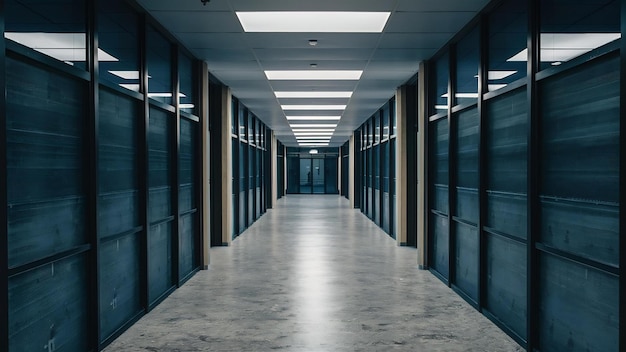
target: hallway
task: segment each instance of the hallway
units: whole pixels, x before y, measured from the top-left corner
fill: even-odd
[[[297,196],[291,195],[280,200],[275,208],[262,217],[228,247],[211,248],[211,268],[200,272],[110,345],[105,351],[375,351],[523,351],[520,346],[431,274],[417,269],[415,249],[396,246],[395,242],[357,210],[350,209],[347,199],[336,196]]]

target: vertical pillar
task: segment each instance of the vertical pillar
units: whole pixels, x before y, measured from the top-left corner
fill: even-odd
[[[201,101],[200,110],[201,147],[202,169],[202,224],[202,238],[201,245],[202,261],[201,265],[204,270],[208,269],[210,262],[211,230],[211,223],[210,208],[211,204],[210,199],[210,142],[209,119],[209,78],[208,65],[203,61],[201,72],[201,82],[200,97]]]
[[[8,351],[9,347],[8,338],[9,334],[8,329],[8,318],[9,320],[8,307],[9,302],[8,295],[8,217],[6,204],[8,204],[7,193],[7,184],[5,176],[7,172],[6,105],[6,94],[0,94],[0,175],[3,175],[3,180],[0,184],[0,216],[0,307],[4,307],[0,312],[0,350]],[[5,42],[3,39],[0,44],[0,84],[3,92],[6,92],[6,62]],[[4,2],[0,0],[0,28],[4,33],[5,21]]]
[[[348,150],[349,155],[348,160],[349,158],[348,173],[349,171],[348,178],[348,196],[350,203],[351,208],[355,208],[355,186],[354,182],[355,178],[355,160],[356,156],[355,143],[355,134],[353,133],[349,140],[349,152]]]
[[[338,193],[341,197],[342,193],[342,180],[343,174],[342,176],[343,156],[343,148],[339,147],[338,161],[337,164],[337,185]]]
[[[91,1],[87,5],[86,15],[88,27],[87,40],[87,64],[90,75],[89,90],[89,117],[85,126],[84,135],[86,143],[84,158],[87,169],[84,174],[88,179],[86,192],[87,204],[87,221],[89,241],[91,246],[91,252],[89,258],[89,270],[90,274],[89,287],[89,301],[90,308],[88,314],[89,320],[88,337],[88,347],[96,350],[100,349],[100,312],[99,305],[100,289],[98,219],[98,157],[99,115],[98,111],[99,103],[99,80],[98,39],[96,18],[97,2]]]
[[[231,127],[232,113],[232,94],[230,88],[222,86],[221,103],[222,108],[221,113],[221,127],[218,132],[221,136],[222,149],[221,160],[221,171],[222,193],[221,198],[222,210],[221,214],[222,218],[222,244],[226,245],[230,244],[232,237],[232,157]]]
[[[427,131],[428,126],[427,109],[427,70],[426,63],[422,61],[419,65],[419,70],[417,92],[417,127],[417,200],[417,239],[418,267],[423,270],[428,268],[427,256],[428,242],[426,213],[427,215],[427,190],[428,184],[426,168],[427,152]]]
[[[626,254],[626,190],[621,187],[619,199],[620,204],[619,215],[619,231],[620,235],[619,244],[619,269],[619,295],[620,299],[619,304],[619,351],[626,351]],[[620,123],[620,151],[626,150],[626,124],[623,117],[626,116],[626,89],[620,89],[620,115],[622,118],[622,123]],[[626,79],[626,42],[623,38],[621,41],[620,68],[620,83],[622,87]],[[626,34],[626,0],[621,0],[621,27],[622,39]],[[621,151],[620,155],[620,180],[623,180],[626,174],[626,157]]]
[[[175,108],[174,121],[174,131],[171,136],[171,144],[173,152],[171,158],[172,170],[170,171],[171,177],[171,188],[172,210],[174,217],[172,226],[174,230],[172,238],[172,279],[176,286],[180,288],[180,235],[181,231],[180,224],[180,175],[179,171],[180,149],[180,107],[179,62],[179,54],[177,45],[173,45],[171,50],[172,60],[171,66],[172,72],[173,104]]]
[[[406,95],[406,85],[396,91],[395,107],[397,128],[396,135],[396,151],[395,155],[396,179],[396,205],[395,203],[397,221],[396,240],[398,245],[406,244],[407,240],[407,217],[415,214],[408,214],[407,198],[410,196],[407,192],[407,135],[411,126],[407,126]]]
[[[535,247],[540,229],[539,224],[539,200],[540,164],[538,159],[539,153],[539,124],[536,74],[539,66],[539,33],[540,29],[539,6],[539,0],[529,0],[529,16],[527,44],[528,49],[527,64],[527,87],[528,125],[528,162],[527,187],[528,191],[527,244],[527,342],[526,349],[531,352],[539,347],[539,331],[538,327],[540,319],[539,308],[539,287],[538,283],[539,275],[539,257]]]
[[[278,188],[282,186],[278,182],[278,164],[280,160],[278,160],[278,151],[277,140],[275,136],[273,131],[271,131],[270,139],[271,143],[271,158],[272,162],[271,175],[272,193],[271,197],[272,201],[272,205],[275,205],[278,199]]]

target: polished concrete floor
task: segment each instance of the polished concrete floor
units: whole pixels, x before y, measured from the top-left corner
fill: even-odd
[[[105,351],[408,351],[524,351],[521,347],[427,271],[417,270],[415,249],[400,247],[356,209],[350,209],[348,200],[335,196],[290,196],[280,200],[275,208],[262,217],[228,247],[212,248],[210,269],[199,273],[110,345]]]

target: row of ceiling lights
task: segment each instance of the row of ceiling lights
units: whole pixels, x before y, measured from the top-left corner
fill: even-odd
[[[278,12],[236,12],[245,32],[318,33],[378,33],[382,32],[390,15],[390,12],[299,12],[282,11]],[[281,103],[281,107],[296,139],[300,146],[328,146],[343,113],[347,106],[347,101],[352,97],[353,91],[275,91],[275,96]],[[268,80],[301,81],[327,81],[348,80],[357,81],[362,77],[363,70],[315,70],[318,65],[314,63],[310,65],[313,70],[286,70],[264,71]],[[289,99],[310,99],[310,104],[289,104]],[[321,104],[315,99],[337,99],[338,104]],[[315,47],[318,43],[317,39],[310,39],[307,44]]]

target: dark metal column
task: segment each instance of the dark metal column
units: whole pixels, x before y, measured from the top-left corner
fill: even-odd
[[[487,92],[488,72],[488,29],[486,16],[484,16],[479,23],[479,65],[478,69],[479,83],[478,89],[479,97],[477,105],[479,118],[478,135],[479,133],[478,156],[478,201],[479,215],[477,221],[477,228],[479,239],[479,251],[478,290],[477,304],[478,310],[482,312],[482,308],[486,302],[487,284],[487,243],[483,227],[486,222],[486,209],[487,201],[486,196],[487,172],[486,123],[485,123],[487,115],[485,102],[483,96]]]
[[[0,307],[4,307],[0,311],[0,350],[7,351],[9,350],[8,334],[8,238],[7,191],[7,183],[5,175],[7,175],[7,160],[6,105],[6,94],[0,94],[0,173],[5,181],[0,183],[0,215]],[[6,89],[6,55],[5,40],[0,40],[0,50],[1,54],[0,59],[0,86],[5,93]],[[0,28],[4,34],[5,20],[4,1],[0,1]]]
[[[626,40],[622,39],[621,43],[620,54],[620,146],[619,153],[620,157],[619,176],[620,180],[619,195],[619,211],[620,215],[619,230],[620,237],[619,242],[619,311],[619,351],[626,351],[626,277],[626,243],[626,143],[626,44]],[[621,24],[622,38],[626,33],[626,0],[621,0]]]
[[[527,251],[527,350],[532,351],[538,347],[538,325],[539,320],[538,309],[539,302],[538,297],[539,289],[538,280],[538,254],[535,247],[540,229],[539,196],[539,171],[540,163],[538,159],[539,143],[539,121],[536,76],[539,63],[539,0],[529,0],[529,28],[527,44],[528,48],[527,78],[528,128],[528,167],[527,184],[528,190]]]
[[[448,104],[447,116],[448,126],[448,215],[449,246],[448,247],[449,271],[447,283],[450,288],[455,281],[456,272],[455,267],[456,234],[453,217],[453,213],[456,205],[456,189],[457,167],[458,163],[456,150],[457,148],[457,118],[453,118],[452,107],[455,103],[456,71],[456,47],[452,44],[449,48],[449,57]]]
[[[174,285],[180,286],[180,226],[180,215],[179,195],[180,191],[179,172],[180,167],[179,163],[180,143],[180,108],[179,59],[179,53],[178,46],[172,44],[171,49],[171,55],[172,59],[171,66],[172,71],[173,103],[175,108],[174,121],[174,130],[171,134],[171,144],[172,148],[171,161],[172,169],[170,170],[171,180],[171,192],[172,212],[174,216],[172,223],[172,273],[172,280]]]
[[[148,215],[149,189],[149,184],[148,180],[149,174],[148,145],[149,115],[148,86],[147,57],[147,21],[145,13],[141,18],[139,35],[140,39],[140,91],[143,95],[143,100],[141,122],[139,128],[140,137],[138,142],[139,148],[139,168],[138,166],[139,182],[140,224],[143,229],[140,241],[140,293],[141,305],[146,313],[149,309],[148,270],[148,237],[150,226]]]
[[[98,151],[99,119],[98,109],[99,105],[99,86],[98,39],[96,14],[97,1],[89,1],[86,8],[87,28],[87,66],[90,73],[89,92],[89,102],[88,111],[89,117],[85,125],[85,138],[86,144],[84,160],[86,165],[87,187],[86,191],[87,203],[87,234],[91,248],[89,259],[89,295],[88,300],[89,304],[88,319],[89,324],[88,331],[88,347],[99,351],[100,345],[99,283],[100,282],[99,265],[98,210]]]

